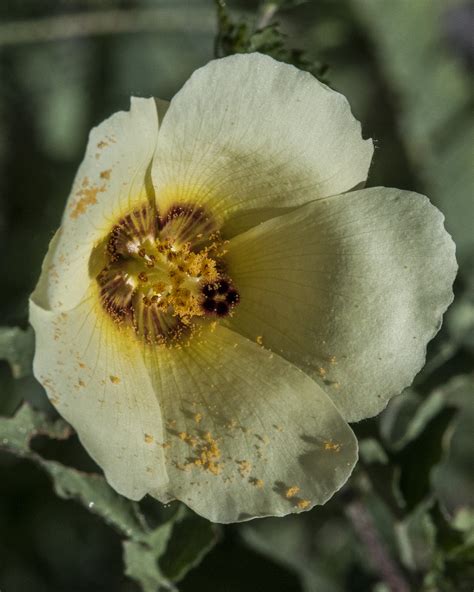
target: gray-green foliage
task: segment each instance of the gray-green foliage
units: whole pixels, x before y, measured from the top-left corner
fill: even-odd
[[[472,359],[474,348],[472,279],[474,242],[472,230],[474,126],[470,110],[472,98],[468,74],[446,42],[442,28],[447,10],[461,3],[456,0],[353,0],[306,2],[280,0],[261,2],[258,9],[248,11],[249,3],[218,0],[217,56],[257,50],[323,77],[322,61],[331,63],[332,80],[340,83],[355,108],[361,107],[364,130],[380,83],[388,97],[394,122],[386,121],[384,130],[395,124],[409,165],[420,187],[446,213],[446,224],[457,243],[463,289],[445,318],[445,331],[429,351],[428,362],[411,389],[392,401],[380,418],[355,426],[360,440],[361,463],[345,492],[324,507],[307,514],[251,522],[238,528],[246,545],[297,574],[305,591],[346,592],[354,572],[366,574],[376,591],[389,590],[361,539],[348,510],[354,502],[367,511],[376,535],[384,542],[391,560],[414,591],[470,592],[474,581],[474,539],[472,461],[473,392]],[[91,90],[97,48],[93,41],[40,44],[30,51],[21,50],[9,56],[19,75],[13,93],[31,99],[32,124],[43,156],[62,182],[11,196],[25,201],[34,220],[35,235],[27,223],[18,226],[3,246],[10,269],[19,269],[15,285],[19,292],[8,304],[10,313],[25,310],[26,289],[37,275],[40,260],[57,219],[89,127],[114,110],[125,107],[130,92],[169,98],[195,68],[210,59],[214,20],[210,3],[194,3],[190,13],[186,2],[169,3],[165,8],[176,20],[162,19],[158,35],[117,35],[102,56],[109,102],[100,103],[95,90]],[[75,501],[109,525],[123,543],[124,571],[146,592],[173,588],[204,556],[215,542],[215,529],[180,505],[159,509],[159,519],[152,523],[143,506],[117,495],[100,475],[82,472],[59,462],[45,459],[31,447],[31,440],[42,435],[58,443],[71,435],[70,426],[26,405],[13,417],[0,417],[0,449],[4,454],[30,460],[48,474],[57,496]],[[6,360],[21,394],[30,388],[33,332],[13,327],[0,328],[0,360]],[[314,7],[313,17],[304,25],[315,33],[307,53],[294,49],[301,41],[285,36],[293,10],[298,4]],[[351,52],[360,37],[376,63],[374,71],[367,68],[359,49]],[[326,55],[318,55],[318,43],[330,49],[334,60],[345,43],[337,68]],[[382,162],[389,146],[379,140],[374,169]],[[5,167],[4,155],[18,146],[9,147],[2,133],[0,163]],[[30,242],[31,266],[23,266],[23,247]],[[37,221],[34,206],[43,199],[48,206]],[[394,164],[387,158],[383,176],[393,175]],[[1,132],[8,122],[0,110]],[[61,169],[61,160],[69,162],[70,170]],[[186,22],[186,36],[181,33],[180,22]],[[0,106],[3,110],[7,98],[0,97]]]
[[[33,332],[31,328],[24,330],[17,327],[0,327],[0,360],[6,360],[10,366],[12,374],[15,378],[21,378],[31,373],[33,345]]]
[[[290,46],[287,39],[278,22],[279,10],[295,7],[303,2],[296,0],[282,0],[271,2],[263,2],[254,18],[248,19],[238,19],[231,15],[225,0],[215,0],[218,16],[218,31],[215,44],[215,53],[217,58],[237,53],[243,53],[260,52],[271,56],[280,61],[286,62],[304,70],[308,71],[321,80],[327,82],[324,77],[327,67],[319,61],[309,59],[303,51]]]
[[[446,42],[446,32],[442,29],[448,18],[448,9],[462,5],[462,1],[414,0],[349,0],[356,14],[376,49],[377,61],[388,86],[392,89],[398,111],[401,136],[414,167],[422,178],[428,194],[446,215],[446,225],[455,240],[462,274],[471,275],[474,270],[474,233],[471,228],[474,217],[474,119],[472,115],[472,80]]]
[[[31,448],[30,443],[33,438],[40,435],[56,439],[67,439],[72,433],[71,427],[60,419],[55,421],[24,404],[12,418],[0,418],[0,449],[35,462],[50,475],[56,494],[63,498],[76,500],[117,530],[123,538],[125,573],[140,583],[144,592],[155,592],[160,589],[167,590],[174,589],[174,582],[182,578],[192,566],[196,564],[214,544],[216,535],[214,527],[206,521],[190,514],[182,505],[178,507],[156,527],[152,528],[148,526],[138,504],[119,495],[110,487],[101,475],[85,473],[51,460],[46,460]],[[187,537],[180,552],[169,556],[170,544],[176,547],[175,530],[181,533],[180,527],[186,520],[190,524],[185,533]]]

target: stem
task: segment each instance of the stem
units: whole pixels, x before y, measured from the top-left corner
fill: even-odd
[[[121,9],[87,12],[13,22],[0,24],[0,46],[4,46],[53,41],[75,38],[111,34],[146,32],[183,32],[183,24],[188,20],[192,21],[192,30],[207,33],[213,29],[212,15],[206,12],[197,10],[192,14],[192,18],[186,13],[177,14],[175,9],[154,9],[130,10]]]
[[[346,505],[346,514],[352,523],[354,529],[365,547],[373,565],[379,576],[392,592],[410,592],[410,587],[401,571],[399,567],[391,557],[388,548],[381,538],[373,520],[370,514],[361,500],[357,499]]]

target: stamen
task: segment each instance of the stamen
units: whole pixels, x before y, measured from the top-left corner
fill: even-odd
[[[152,345],[171,345],[191,336],[207,317],[225,317],[239,301],[239,295],[230,278],[224,274],[225,266],[221,258],[225,251],[225,246],[218,233],[212,218],[203,208],[193,208],[187,205],[175,205],[162,218],[147,204],[123,216],[111,231],[106,244],[107,263],[97,277],[102,305],[111,318],[120,325],[129,326],[144,343]]]

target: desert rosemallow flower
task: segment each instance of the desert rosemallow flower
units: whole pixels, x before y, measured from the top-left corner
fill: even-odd
[[[149,494],[164,502],[177,498],[211,521],[228,522],[301,511],[326,502],[346,481],[357,459],[357,442],[348,424],[376,414],[411,381],[424,362],[426,345],[439,329],[443,313],[451,301],[456,267],[453,242],[443,228],[443,215],[422,195],[391,188],[356,189],[365,183],[373,152],[372,142],[364,139],[345,98],[303,71],[255,53],[216,60],[195,72],[170,103],[133,97],[130,111],[117,113],[93,130],[59,229],[52,241],[29,310],[37,341],[34,370],[56,408],[73,425],[87,451],[103,469],[111,486],[133,500]]]

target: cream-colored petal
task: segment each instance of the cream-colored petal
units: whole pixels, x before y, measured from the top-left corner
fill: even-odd
[[[171,350],[148,350],[147,364],[166,419],[166,457],[169,479],[168,496],[152,492],[160,499],[177,498],[208,519],[224,523],[246,520],[259,516],[282,515],[309,509],[314,505],[326,502],[347,479],[357,459],[357,445],[355,437],[330,400],[314,381],[290,363],[222,326],[218,326],[214,332],[206,333],[190,346]]]
[[[104,471],[108,481],[118,492],[132,499],[139,499],[150,490],[158,490],[166,485],[167,477],[162,446],[163,434],[160,406],[142,359],[139,348],[134,341],[127,342],[118,338],[117,330],[106,316],[93,305],[94,299],[89,298],[68,312],[54,312],[42,309],[33,302],[30,303],[30,320],[36,333],[36,351],[34,361],[34,374],[44,387],[51,401],[63,417],[72,424],[85,448]]]
[[[229,272],[239,291],[241,299],[230,322],[231,327],[252,339],[261,336],[263,343],[319,380],[347,421],[356,421],[380,412],[390,398],[409,385],[424,363],[426,344],[439,330],[442,315],[452,300],[452,285],[457,269],[453,243],[443,226],[443,216],[424,196],[395,189],[373,188],[316,201],[286,215],[268,221],[231,240],[228,249]]]
[[[91,131],[85,156],[76,176],[64,213],[59,234],[51,244],[47,262],[43,266],[43,275],[48,276],[43,284],[42,305],[50,309],[65,310],[72,308],[80,302],[89,286],[89,264],[92,248],[106,236],[121,215],[149,199],[153,194],[146,182],[147,173],[156,145],[158,130],[157,106],[154,99],[131,98],[130,111],[116,113]]]
[[[232,217],[247,216],[249,210],[294,206],[318,198],[346,191],[365,181],[373,152],[372,142],[361,138],[360,125],[352,115],[346,99],[321,83],[308,73],[260,54],[235,55],[211,62],[195,72],[183,88],[172,100],[159,135],[152,173],[160,206],[165,207],[178,201],[195,201],[203,205],[208,204],[210,211],[222,220]]]

